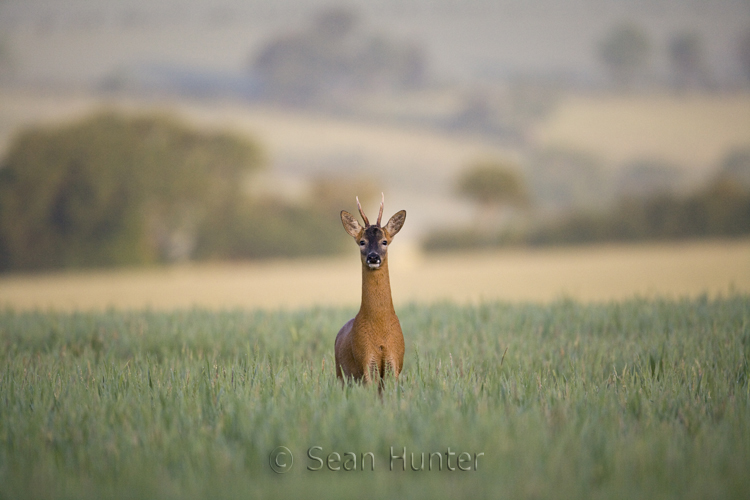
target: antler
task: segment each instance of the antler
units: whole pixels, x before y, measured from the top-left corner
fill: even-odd
[[[370,225],[368,220],[362,208],[358,199],[358,197],[355,197],[356,201],[357,201],[357,205],[359,212],[362,217],[366,227]]]
[[[381,225],[381,221],[383,212],[384,198],[384,193],[381,192],[381,201],[379,213],[377,221],[377,226],[380,227]]]

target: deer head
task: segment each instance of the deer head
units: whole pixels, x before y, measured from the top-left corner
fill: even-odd
[[[380,226],[383,212],[384,196],[381,192],[381,201],[379,214],[376,224],[370,224],[359,202],[358,197],[356,198],[358,210],[364,222],[364,227],[360,225],[356,217],[346,211],[341,211],[341,219],[344,227],[348,234],[352,236],[359,245],[363,266],[371,270],[378,270],[386,260],[387,250],[393,238],[401,229],[405,221],[407,211],[401,210],[392,216],[384,228]]]

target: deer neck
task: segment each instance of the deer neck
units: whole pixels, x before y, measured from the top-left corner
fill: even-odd
[[[378,270],[373,270],[369,269],[365,266],[362,267],[362,299],[360,311],[360,315],[373,318],[381,317],[385,313],[395,312],[392,301],[387,259],[386,258]]]

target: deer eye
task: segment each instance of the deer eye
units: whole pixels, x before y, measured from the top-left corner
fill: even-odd
[[[359,245],[363,247],[365,246],[366,242],[364,240],[360,240]]]
[[[382,243],[383,246],[387,246],[388,243],[387,240],[383,240]]]

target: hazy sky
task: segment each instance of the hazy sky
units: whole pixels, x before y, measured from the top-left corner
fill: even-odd
[[[12,60],[13,75],[22,80],[88,84],[117,71],[148,64],[163,64],[235,72],[243,71],[258,45],[275,33],[301,29],[313,13],[330,4],[355,6],[367,30],[391,34],[423,44],[429,55],[433,70],[440,78],[461,79],[512,74],[567,74],[585,78],[601,77],[595,49],[597,42],[618,22],[630,20],[642,25],[653,38],[655,72],[664,72],[666,47],[670,37],[680,31],[695,31],[703,37],[710,69],[721,82],[736,79],[740,74],[735,55],[738,37],[750,27],[750,0],[381,0],[374,2],[363,0],[163,0],[157,2],[143,0],[0,0],[0,38]]]

